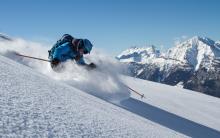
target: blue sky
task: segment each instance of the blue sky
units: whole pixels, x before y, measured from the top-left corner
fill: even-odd
[[[107,51],[111,54],[116,55],[126,48],[133,46],[143,46],[149,44],[153,44],[160,48],[166,49],[173,46],[175,40],[184,37],[182,36],[191,37],[195,35],[210,37],[215,40],[220,40],[220,1],[216,0],[1,0],[0,7],[0,32],[16,37],[20,37],[31,40],[48,42],[52,44],[65,33],[69,33],[78,38],[87,38],[91,40],[95,47]]]

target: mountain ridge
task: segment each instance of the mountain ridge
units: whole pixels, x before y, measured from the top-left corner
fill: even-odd
[[[3,40],[12,41],[13,39],[6,35],[2,33],[0,33],[0,40]]]
[[[128,67],[129,72],[125,72],[131,76],[143,79],[159,82],[171,85],[177,85],[178,83],[182,83],[184,88],[187,88],[193,90],[202,92],[207,93],[214,96],[220,97],[218,90],[220,88],[219,84],[220,76],[218,75],[220,54],[220,47],[219,43],[207,37],[195,36],[169,49],[165,53],[161,53],[158,49],[159,56],[153,56],[150,58],[146,56],[144,57],[140,54],[136,53],[137,56],[139,56],[139,62],[132,60],[128,60],[125,58],[120,58],[124,56],[121,54],[117,58],[120,62],[125,63]],[[205,82],[209,82],[210,79],[213,80],[215,86],[208,86],[209,83],[200,83],[201,79]],[[197,78],[199,75],[204,77],[199,79]],[[132,55],[132,51],[128,54]],[[218,77],[214,77],[216,73]],[[134,60],[136,58],[131,56]],[[142,57],[145,60],[141,60]],[[206,75],[200,75],[202,74],[208,74]],[[208,77],[213,76],[210,78]],[[194,84],[191,83],[194,82]]]

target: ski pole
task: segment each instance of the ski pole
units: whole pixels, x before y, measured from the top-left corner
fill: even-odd
[[[123,85],[127,87],[127,88],[140,96],[142,97],[140,98],[145,98],[144,94],[142,94],[133,89],[125,84]]]
[[[47,62],[51,62],[52,61],[40,58],[30,56],[24,55],[18,53],[14,53],[18,56],[20,56],[33,59],[39,60]]]

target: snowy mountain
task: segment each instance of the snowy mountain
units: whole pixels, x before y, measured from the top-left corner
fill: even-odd
[[[208,38],[204,38],[196,36],[181,43],[170,49],[166,52],[162,53],[158,50],[154,50],[161,54],[159,54],[156,56],[152,56],[150,57],[139,54],[132,49],[126,50],[116,58],[120,61],[127,64],[129,69],[128,74],[135,77],[148,80],[165,83],[165,84],[176,85],[182,83],[184,88],[188,88],[189,89],[206,93],[215,96],[220,97],[220,93],[219,90],[220,86],[219,82],[220,78],[219,74],[220,66],[220,44]],[[132,60],[127,56],[128,50],[130,55],[135,55],[136,57],[131,57],[134,59],[138,56],[139,61]],[[215,85],[209,85],[210,80]],[[198,78],[198,76],[205,76],[202,78]],[[202,80],[204,81],[202,83],[198,82]]]
[[[0,34],[0,41],[12,41],[12,39],[6,35],[1,33]]]
[[[116,58],[123,62],[146,62],[151,59],[156,58],[158,58],[160,55],[160,51],[158,50],[156,50],[155,46],[150,46],[152,47],[145,47],[141,48],[133,47],[124,51],[119,55]]]
[[[220,99],[198,93],[194,93],[188,90],[133,78],[115,74],[115,70],[110,70],[106,67],[104,72],[97,71],[89,72],[75,66],[74,69],[63,73],[55,73],[49,67],[48,63],[30,60],[23,58],[18,59],[5,49],[12,48],[17,51],[22,52],[26,51],[28,53],[35,50],[35,54],[38,52],[34,49],[37,47],[42,50],[40,46],[34,43],[18,41],[13,41],[11,45],[4,42],[0,42],[0,116],[0,136],[3,137],[114,137],[174,137],[205,137],[216,138],[220,137],[220,122],[219,118],[220,114]],[[141,93],[145,93],[145,98],[142,99],[134,93],[130,94],[129,90],[125,88],[123,84],[127,85]],[[106,61],[112,63],[111,67],[115,69],[114,62]],[[96,62],[100,60],[96,58]],[[112,98],[105,98],[110,96]]]
[[[169,58],[171,58],[179,60],[191,65],[197,70],[201,67],[199,66],[203,66],[209,69],[212,67],[212,61],[216,58],[220,57],[220,45],[214,41],[208,38],[203,38],[196,36],[178,45],[173,48],[169,49],[166,55]]]

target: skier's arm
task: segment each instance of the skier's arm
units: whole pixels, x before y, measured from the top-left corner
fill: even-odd
[[[80,60],[76,60],[77,64],[83,65],[87,65],[84,60],[83,56],[82,56],[78,59]]]
[[[96,68],[96,65],[94,63],[90,63],[90,64],[85,63],[83,56],[77,61],[76,60],[77,64],[87,67],[85,68],[89,70]]]

